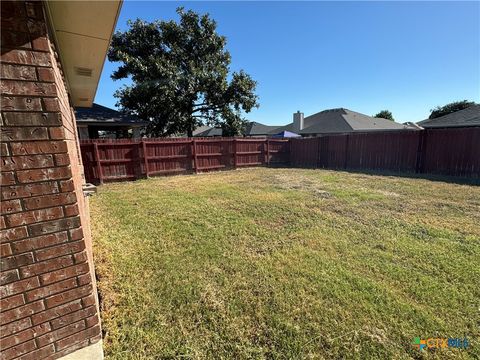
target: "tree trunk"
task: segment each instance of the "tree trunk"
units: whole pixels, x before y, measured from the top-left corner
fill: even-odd
[[[193,138],[193,129],[190,127],[187,131],[187,137],[191,138],[192,136]]]

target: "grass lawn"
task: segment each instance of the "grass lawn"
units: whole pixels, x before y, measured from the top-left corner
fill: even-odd
[[[101,186],[91,201],[92,228],[98,284],[102,299],[102,314],[107,359],[215,358],[240,359],[356,358],[361,359],[480,358],[480,187],[420,179],[315,170],[257,168],[234,171],[160,178]],[[471,342],[468,349],[415,350],[411,344],[414,337],[465,337]]]

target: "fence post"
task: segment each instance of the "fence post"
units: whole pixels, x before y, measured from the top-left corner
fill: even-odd
[[[98,148],[98,143],[96,142],[94,142],[94,150],[95,160],[97,164],[97,167],[99,179],[100,184],[103,184],[103,174],[102,165],[100,161],[100,158]]]
[[[238,165],[237,147],[237,140],[235,137],[233,140],[234,158],[234,168],[236,169]]]
[[[142,140],[142,141],[143,157],[145,170],[145,174],[148,179],[149,173],[149,166],[147,154],[146,148],[146,144],[145,141]]]
[[[267,152],[266,150],[267,158],[266,163],[268,167],[270,163],[270,151],[269,140],[267,137],[266,142],[266,146]]]
[[[193,157],[193,161],[194,165],[195,173],[198,173],[198,161],[197,154],[196,139],[193,139],[192,148]]]

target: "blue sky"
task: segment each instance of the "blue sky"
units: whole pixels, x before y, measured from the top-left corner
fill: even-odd
[[[418,121],[428,117],[430,108],[453,101],[466,99],[480,102],[480,2],[237,2],[155,2],[125,1],[116,28],[125,31],[127,19],[140,18],[149,21],[157,19],[178,19],[174,9],[180,6],[200,12],[208,12],[217,21],[219,33],[227,37],[227,46],[232,56],[231,70],[243,69],[258,82],[259,108],[246,115],[247,119],[268,124],[285,124],[291,121],[293,112],[300,110],[307,116],[325,109],[341,107],[371,115],[382,109],[390,109],[398,122]],[[106,106],[114,107],[116,102],[113,93],[123,82],[111,80],[110,76],[116,65],[106,61],[95,101]]]

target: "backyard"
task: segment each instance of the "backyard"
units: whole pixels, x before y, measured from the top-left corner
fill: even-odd
[[[103,185],[91,200],[91,210],[95,260],[100,294],[106,357],[110,359],[211,358],[247,359],[330,358],[480,358],[479,324],[480,320],[480,186],[427,179],[316,170],[252,168],[233,171],[159,178]],[[469,349],[418,350],[412,346],[413,338],[465,338],[469,340]]]

